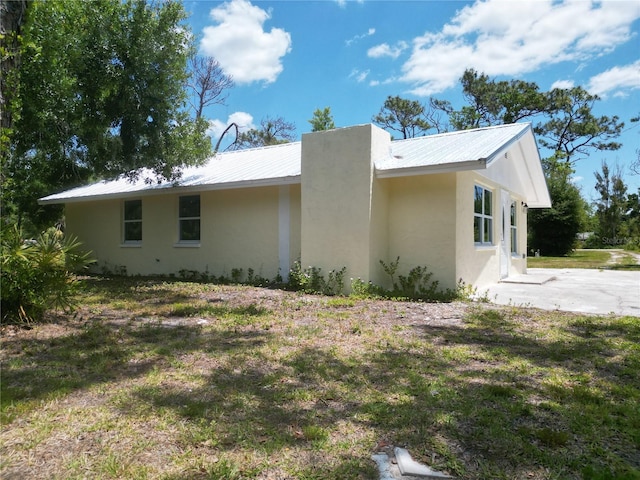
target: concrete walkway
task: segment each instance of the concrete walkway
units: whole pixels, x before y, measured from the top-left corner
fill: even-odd
[[[527,275],[523,275],[511,277],[500,283],[494,284],[484,289],[479,290],[478,294],[483,295],[486,291],[489,301],[504,305],[527,306],[550,310],[559,310],[601,315],[610,314],[640,316],[640,271],[622,271],[587,269],[556,269],[530,268]]]

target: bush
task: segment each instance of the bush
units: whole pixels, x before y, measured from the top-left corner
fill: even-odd
[[[325,279],[321,268],[311,266],[306,269],[302,268],[300,262],[296,261],[290,270],[287,288],[291,290],[314,294],[335,295],[340,295],[344,288],[344,276],[346,272],[346,267],[343,267],[339,270],[331,270],[328,275],[328,279]]]
[[[379,261],[386,274],[390,276],[393,287],[390,291],[381,290],[384,296],[394,298],[403,298],[417,300],[442,302],[449,302],[455,300],[462,300],[471,298],[475,292],[474,288],[467,285],[460,279],[458,283],[454,289],[439,289],[439,280],[432,280],[433,272],[430,272],[426,266],[417,266],[412,268],[407,275],[398,275],[396,283],[395,276],[399,265],[400,257],[398,256],[395,261],[386,263],[382,260]],[[375,291],[369,286],[357,284],[357,288],[365,293]]]
[[[88,253],[82,251],[80,242],[74,237],[65,237],[61,231],[51,227],[33,240],[25,240],[17,227],[6,226],[1,233],[1,242],[2,290],[1,301],[2,321],[32,322],[41,320],[47,310],[56,308],[69,309],[73,307],[73,296],[76,286],[74,273],[83,269],[93,262]]]

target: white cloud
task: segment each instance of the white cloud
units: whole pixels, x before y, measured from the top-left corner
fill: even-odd
[[[558,80],[552,84],[550,88],[551,90],[556,89],[569,89],[573,88],[575,85],[574,81],[568,80]]]
[[[203,28],[204,36],[201,41],[200,48],[202,53],[216,58],[225,72],[233,77],[234,82],[240,84],[261,81],[268,83],[274,82],[283,69],[281,58],[291,50],[291,37],[289,33],[279,28],[273,28],[268,32],[264,30],[264,23],[271,17],[270,13],[244,0],[231,0],[211,10],[210,15],[216,25]]]
[[[374,35],[376,31],[375,28],[369,28],[367,32],[367,33],[356,35],[350,39],[346,40],[345,42],[346,46],[349,46],[355,42],[366,37]]]
[[[344,8],[346,8],[346,6],[349,0],[335,0],[339,7]],[[360,4],[364,3],[364,0],[355,0],[355,2]]]
[[[631,64],[623,66],[616,66],[591,78],[588,85],[587,89],[590,93],[602,96],[613,92],[613,96],[625,96],[625,90],[629,90],[640,89],[640,60]]]
[[[239,111],[230,114],[226,122],[218,119],[209,120],[209,127],[205,133],[215,141],[217,141],[227,127],[232,123],[236,123],[238,126],[239,132],[245,132],[251,129],[255,129],[256,128],[253,122],[253,116],[248,113]]]
[[[411,57],[403,66],[403,81],[412,84],[414,94],[427,95],[440,92],[455,85],[466,68],[474,68],[490,76],[505,75],[518,75],[536,70],[544,66],[567,61],[584,62],[612,51],[618,45],[627,41],[632,37],[631,24],[640,17],[640,2],[628,1],[612,1],[594,2],[584,1],[524,0],[509,3],[509,8],[505,8],[504,0],[478,0],[473,4],[463,8],[438,32],[428,32],[414,39]]]
[[[569,180],[575,185],[579,185],[584,179],[584,177],[580,176],[571,176]]]
[[[373,58],[390,57],[394,59],[398,58],[402,52],[408,48],[408,44],[403,41],[398,41],[394,47],[392,47],[386,43],[381,44],[370,48],[367,52],[367,57]]]
[[[355,78],[355,80],[359,83],[361,83],[365,81],[368,76],[370,72],[370,70],[362,71],[357,70],[359,69],[353,69],[350,74],[348,78]]]

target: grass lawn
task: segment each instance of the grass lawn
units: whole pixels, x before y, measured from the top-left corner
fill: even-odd
[[[483,304],[430,304],[305,295],[277,290],[141,279],[84,279],[81,307],[76,316],[59,315],[29,330],[2,326],[2,431],[0,435],[0,477],[4,479],[339,479],[374,479],[379,477],[371,455],[384,445],[405,446],[417,460],[462,479],[640,479],[640,319],[632,317],[593,317]]]
[[[574,251],[571,255],[558,257],[548,257],[544,256],[538,257],[532,256],[528,257],[527,262],[528,267],[535,268],[576,268],[599,269],[634,270],[640,270],[640,266],[633,255],[627,252],[620,250],[599,250],[579,249]]]

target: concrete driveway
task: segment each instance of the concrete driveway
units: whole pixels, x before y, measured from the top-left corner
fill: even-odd
[[[501,282],[479,290],[478,294],[482,295],[486,292],[490,302],[504,305],[527,306],[550,310],[570,311],[591,314],[605,314],[628,315],[640,317],[640,271],[623,271],[588,269],[553,269],[529,268],[528,274],[511,277]]]

